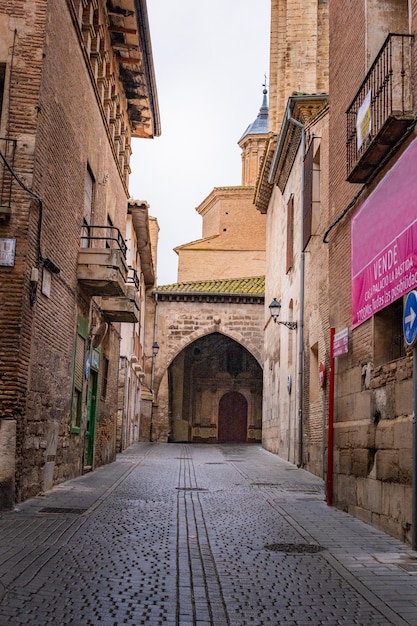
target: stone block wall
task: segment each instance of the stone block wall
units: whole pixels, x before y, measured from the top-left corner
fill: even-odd
[[[155,389],[157,396],[157,403],[153,408],[153,428],[154,440],[167,441],[169,437],[171,416],[169,402],[168,369],[175,357],[181,353],[184,348],[201,337],[214,333],[220,333],[234,340],[247,349],[261,365],[263,357],[263,345],[262,322],[264,313],[263,304],[249,304],[229,302],[206,302],[197,296],[194,302],[163,301],[157,303],[157,339],[160,349],[155,361]]]

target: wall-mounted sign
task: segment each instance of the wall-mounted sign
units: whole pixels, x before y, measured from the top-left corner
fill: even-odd
[[[408,346],[415,346],[417,339],[417,291],[413,290],[407,296],[406,301],[404,306],[403,319],[403,325],[404,339]]]
[[[343,355],[348,353],[348,327],[335,333],[333,341],[333,356],[335,357]]]
[[[49,298],[51,295],[51,289],[52,275],[44,266],[42,274],[42,283],[41,290],[42,294]]]
[[[362,104],[358,110],[357,115],[356,123],[357,139],[357,150],[359,150],[367,137],[371,134],[371,124],[372,120],[371,115],[371,89],[366,95]]]
[[[417,180],[416,173],[417,151],[417,140],[415,139],[376,188],[365,201],[352,219],[351,232],[352,304],[352,328],[354,328],[410,291],[417,288]]]
[[[85,359],[84,373],[86,380],[89,380],[91,372],[91,353],[89,350],[86,354]]]
[[[100,354],[97,350],[93,350],[92,352],[91,359],[91,367],[96,370],[99,370],[100,358]]]
[[[16,239],[10,238],[0,238],[0,266],[14,266],[15,254]]]
[[[323,388],[325,384],[326,376],[326,371],[324,363],[320,362],[319,367],[319,384],[321,388]]]

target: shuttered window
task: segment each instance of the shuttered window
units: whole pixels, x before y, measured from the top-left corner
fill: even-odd
[[[94,178],[91,171],[89,167],[87,167],[86,177],[85,181],[84,200],[84,212],[82,228],[81,239],[81,247],[85,248],[89,247],[90,243],[89,239],[90,233],[89,227],[91,224],[91,219],[94,195]]]
[[[286,273],[292,268],[293,264],[293,250],[294,228],[294,197],[292,194],[287,205],[287,229],[286,262]]]
[[[1,118],[2,109],[3,103],[3,98],[5,82],[6,66],[4,63],[0,63],[0,120]]]
[[[75,363],[74,372],[74,387],[79,390],[82,390],[83,382],[84,359],[85,343],[84,338],[77,334],[76,347]]]
[[[73,386],[71,416],[71,433],[80,433],[82,421],[83,401],[84,371],[85,363],[85,353],[87,333],[87,321],[80,317],[78,320],[76,338],[75,336],[74,357]]]
[[[312,219],[313,197],[313,176],[314,140],[312,140],[307,151],[304,162],[304,182],[303,205],[303,250],[305,249],[310,239],[312,232]]]

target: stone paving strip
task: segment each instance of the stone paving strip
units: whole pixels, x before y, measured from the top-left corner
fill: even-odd
[[[69,482],[0,515],[0,626],[124,626],[264,626],[319,626],[324,625],[371,626],[417,626],[417,555],[408,546],[324,503],[323,481],[254,445],[138,444],[119,456],[116,462]]]

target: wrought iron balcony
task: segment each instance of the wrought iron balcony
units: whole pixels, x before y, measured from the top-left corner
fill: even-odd
[[[81,238],[81,247],[78,254],[77,279],[85,292],[93,296],[121,296],[126,294],[126,285],[128,274],[128,267],[126,261],[126,244],[118,228],[111,226],[84,226]]]
[[[389,34],[347,111],[347,181],[354,183],[363,183],[367,181],[375,169],[403,135],[413,118],[412,75],[412,49],[413,35]]]
[[[0,219],[6,219],[10,216],[11,212],[12,190],[14,178],[12,174],[12,170],[14,166],[14,161],[16,149],[16,140],[9,140],[4,138],[0,138],[0,151],[1,155],[0,164]]]
[[[101,299],[101,308],[107,321],[110,322],[119,322],[138,323],[140,314],[140,285],[138,276],[136,272],[133,268],[129,268],[129,272],[126,287],[125,295],[112,297],[106,296]]]

